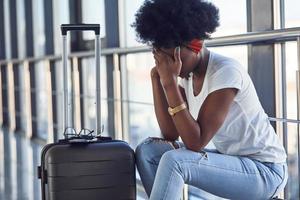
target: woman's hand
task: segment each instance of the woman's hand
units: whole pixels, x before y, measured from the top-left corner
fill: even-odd
[[[153,53],[155,60],[156,65],[156,69],[159,75],[161,83],[163,87],[166,87],[174,82],[174,81],[177,82],[177,78],[179,75],[181,70],[182,64],[180,56],[180,47],[176,47],[174,50],[174,54],[173,58],[172,58],[162,51],[158,49],[153,49]]]

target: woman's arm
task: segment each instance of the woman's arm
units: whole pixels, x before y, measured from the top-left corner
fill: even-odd
[[[179,134],[174,124],[173,120],[169,114],[168,111],[168,103],[162,86],[160,80],[156,67],[153,67],[151,71],[151,77],[153,93],[154,103],[155,112],[158,123],[161,131],[164,138],[171,141],[178,139],[179,135]],[[184,93],[182,95],[185,97]],[[183,92],[185,91],[180,91]]]
[[[228,88],[215,91],[208,95],[201,107],[197,120],[193,119],[190,113],[187,109],[181,111],[175,114],[172,119],[179,134],[184,143],[187,148],[194,151],[198,151],[206,146],[211,139],[222,125],[224,121],[235,96],[238,90],[234,88]],[[166,92],[168,103],[171,107],[175,107],[179,105],[184,101],[179,88],[175,81],[174,83],[164,87]]]

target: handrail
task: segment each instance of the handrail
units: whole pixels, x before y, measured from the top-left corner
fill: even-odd
[[[270,31],[256,32],[250,32],[246,34],[235,35],[231,36],[219,37],[209,41],[206,42],[207,46],[211,47],[235,45],[241,45],[257,43],[274,43],[292,41],[296,41],[297,39],[300,35],[300,26],[295,28],[279,29]]]
[[[269,119],[268,117],[269,121],[275,122],[290,123],[300,124],[300,120],[290,119],[281,118],[269,117]]]
[[[263,43],[274,43],[292,41],[296,41],[299,36],[300,38],[300,27],[294,27],[296,28],[277,29],[277,30],[258,32],[251,32],[243,34],[213,38],[205,41],[206,46],[209,47],[232,46],[237,45],[258,44]],[[148,52],[152,49],[148,46],[141,46],[139,47],[117,48],[103,48],[101,55],[105,56],[106,55],[110,55],[117,54],[122,55],[126,54]],[[0,60],[0,66],[5,65],[9,63],[14,64],[19,64],[25,62],[33,63],[34,62],[45,61],[43,60],[54,61],[61,60],[61,55],[49,55],[45,56],[37,57],[32,57],[21,59]],[[72,53],[68,56],[71,58],[75,57],[80,58],[90,57],[94,56],[94,51],[85,51],[81,52]]]

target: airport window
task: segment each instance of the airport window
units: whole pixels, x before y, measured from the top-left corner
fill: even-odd
[[[229,0],[225,1],[221,0],[209,0],[213,3],[219,8],[220,24],[220,26],[218,27],[216,32],[212,34],[212,37],[217,37],[229,35],[233,35],[245,33],[247,32],[247,15],[246,0],[237,1],[233,0]]]
[[[32,8],[33,14],[33,21],[34,39],[34,55],[37,56],[41,56],[45,55],[45,43],[44,20],[44,4],[42,0],[33,0],[32,4],[33,6],[33,10]]]
[[[297,119],[297,104],[297,93],[296,72],[298,67],[297,58],[297,42],[287,42],[286,45],[286,84],[285,82],[286,88],[286,95],[287,119]],[[299,177],[298,170],[298,147],[297,128],[298,130],[297,124],[287,123],[288,143],[289,165],[289,186],[290,186],[289,190],[289,194],[291,199],[296,199],[299,191],[299,179],[295,177]]]
[[[92,58],[84,59],[82,61],[82,80],[82,93],[80,96],[82,103],[83,103],[81,112],[83,116],[82,120],[85,127],[81,128],[87,128],[91,129],[95,127],[96,114],[95,103],[95,89],[96,91],[95,84],[95,61],[93,57]],[[107,105],[107,93],[106,64],[106,57],[101,57],[101,94],[101,108],[102,124],[104,127],[103,131],[103,135],[109,135],[109,132],[107,124],[107,118],[108,114]]]
[[[136,35],[134,30],[131,26],[132,23],[134,22],[135,16],[134,16],[137,11],[144,1],[142,0],[137,0],[133,1],[123,1],[122,3],[123,13],[124,17],[120,18],[122,20],[120,26],[121,27],[124,29],[123,35],[121,35],[121,42],[122,46],[130,47],[135,46],[139,46],[143,45],[136,40]]]
[[[82,23],[95,23],[100,24],[101,28],[100,32],[100,36],[101,38],[105,37],[106,32],[105,23],[105,17],[104,0],[85,0],[80,2],[82,2]],[[86,40],[94,40],[94,34],[91,32],[85,32],[83,35],[83,39]]]
[[[48,134],[48,110],[49,104],[48,106],[47,85],[45,81],[47,77],[45,66],[43,61],[35,63],[35,72],[39,75],[35,77],[36,88],[32,88],[36,95],[36,103],[37,101],[36,107],[38,112],[36,112],[36,116],[32,116],[32,120],[37,123],[37,133],[33,134],[43,139],[47,140]],[[39,57],[45,55],[45,39],[44,6],[44,1],[40,0],[33,0],[32,2],[33,10],[32,8],[33,16],[33,24],[34,46],[34,56]]]
[[[54,40],[54,44],[55,54],[60,54],[62,50],[61,45],[62,47],[62,40],[60,26],[62,24],[67,24],[70,22],[69,15],[70,15],[69,10],[69,0],[53,0],[53,12],[55,13],[53,16],[53,24]]]
[[[127,55],[128,92],[128,98],[129,116],[129,126],[130,128],[129,133],[130,143],[135,146],[143,139],[149,136],[160,136],[160,132],[158,126],[154,112],[153,106],[153,102],[152,89],[150,77],[150,71],[153,66],[155,66],[152,54],[150,53],[141,53],[137,54],[131,54]]]
[[[25,13],[24,0],[18,0],[17,2],[17,6],[16,8],[17,12],[17,17],[18,41],[18,57],[21,58],[25,58],[26,56],[26,38],[25,17]]]
[[[233,46],[219,47],[208,48],[212,51],[223,55],[226,56],[236,59],[242,66],[243,67],[247,70],[248,68],[248,47],[245,45],[241,46],[241,45],[237,46]]]
[[[4,32],[5,36],[5,50],[6,58],[9,59],[11,58],[11,53],[10,36],[10,19],[9,17],[10,13],[9,9],[10,3],[9,5],[9,0],[5,0],[3,3],[4,17],[4,28],[5,34]]]
[[[285,4],[284,7],[285,24],[285,28],[298,27],[299,27],[300,23],[300,17],[299,13],[300,1],[298,0],[285,0],[284,3]]]

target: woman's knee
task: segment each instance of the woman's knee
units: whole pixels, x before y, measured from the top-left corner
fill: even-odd
[[[144,140],[136,147],[135,152],[136,156],[139,157],[143,156],[144,155],[149,155],[147,154],[151,153],[151,147],[150,147],[152,142],[152,138],[148,137],[150,138],[148,138]]]
[[[160,165],[164,166],[164,168],[169,168],[169,170],[174,170],[176,171],[183,176],[184,176],[185,173],[186,175],[187,163],[199,163],[199,160],[201,160],[203,156],[203,154],[200,155],[200,153],[191,151],[184,148],[179,148],[181,149],[176,149],[166,152],[161,158]]]
[[[167,151],[174,149],[170,143],[170,142],[162,138],[152,137],[148,137],[148,138],[144,140],[136,147],[135,151],[136,157],[138,160],[141,159],[150,159],[154,157],[160,157]]]
[[[161,165],[169,168],[176,168],[180,169],[179,168],[178,151],[180,150],[173,149],[175,150],[171,150],[162,155],[161,160]]]
[[[149,137],[144,140],[136,147],[135,152],[137,159],[139,159],[147,157],[152,157],[152,156],[156,150],[156,148],[154,146],[154,141],[158,138]]]

